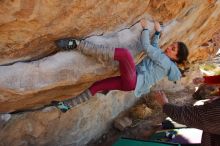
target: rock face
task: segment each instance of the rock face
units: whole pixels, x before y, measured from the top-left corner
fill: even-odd
[[[152,17],[164,23],[164,29],[160,45],[164,48],[173,41],[180,40],[186,42],[190,49],[191,55],[189,59],[194,60],[196,52],[201,51],[197,48],[203,43],[211,39],[213,34],[218,28],[220,22],[219,13],[220,1],[192,1],[182,0],[177,2],[169,1],[137,1],[135,3],[128,1],[76,1],[57,1],[52,3],[49,1],[31,1],[21,0],[19,1],[1,1],[0,26],[0,34],[1,38],[0,43],[0,64],[4,65],[0,67],[0,79],[1,83],[0,88],[0,112],[7,112],[46,104],[55,99],[61,100],[77,94],[81,92],[95,81],[111,76],[115,71],[111,72],[112,68],[106,69],[104,65],[80,54],[76,51],[69,53],[58,53],[52,56],[46,57],[40,60],[29,62],[22,62],[10,64],[17,61],[29,61],[46,56],[57,51],[54,45],[53,40],[66,37],[86,38],[91,41],[100,44],[108,45],[114,47],[124,47],[132,49],[136,49],[136,45],[132,44],[138,41],[141,29],[136,25],[129,29],[120,30],[133,24],[142,17],[146,17],[149,21],[152,29]],[[90,35],[103,34],[105,35],[97,37],[95,36],[89,37]],[[207,54],[204,48],[202,57]]]
[[[121,93],[113,91],[106,96],[99,94],[98,97],[94,97],[88,102],[82,104],[65,113],[62,113],[56,109],[52,108],[47,108],[43,110],[29,113],[19,114],[13,115],[9,122],[0,130],[0,134],[1,146],[28,146],[32,145],[43,146],[77,146],[85,145],[92,139],[101,135],[107,129],[111,126],[111,122],[118,114],[118,112],[126,109],[134,103],[138,98],[134,98],[132,93]]]
[[[65,99],[76,96],[85,89],[89,87],[94,81],[103,79],[109,76],[113,76],[117,72],[117,68],[114,62],[113,63],[99,62],[93,58],[85,55],[76,50],[72,51],[60,52],[54,55],[35,61],[28,63],[20,62],[12,65],[0,67],[0,74],[2,74],[0,80],[2,84],[0,90],[2,91],[1,96],[0,108],[0,112],[9,112],[17,110],[26,109],[42,105],[49,104],[53,100],[60,100]],[[139,39],[141,31],[142,30],[139,24],[137,24],[130,29],[127,29],[114,34],[114,35],[98,36],[94,36],[85,40],[92,42],[96,44],[102,44],[109,47],[112,43],[116,47],[120,47],[129,48],[133,52],[134,56],[137,54],[137,46],[140,45]]]
[[[113,47],[124,47],[130,49],[135,57],[137,53],[136,49],[140,44],[140,38],[141,29],[138,20],[144,17],[148,19],[151,31],[153,28],[152,17],[157,20],[163,22],[163,33],[161,38],[160,45],[163,49],[172,42],[180,40],[186,43],[190,50],[189,62],[193,62],[199,59],[203,60],[210,52],[215,53],[219,45],[218,41],[219,39],[217,31],[220,25],[220,1],[216,0],[181,0],[177,1],[169,0],[165,1],[161,0],[135,0],[137,1],[111,0],[102,1],[94,0],[57,1],[41,0],[2,0],[0,3],[0,89],[0,113],[39,107],[49,103],[53,100],[62,100],[77,95],[87,88],[95,81],[116,75],[117,69],[113,64],[98,61],[92,57],[86,56],[77,51],[61,52],[56,48],[53,42],[57,39],[67,37],[83,38],[97,44],[101,44]],[[67,124],[67,129],[63,126],[58,126],[58,130],[53,128],[61,124],[71,116],[62,115],[56,110],[47,111],[47,114],[43,111],[12,116],[11,122],[6,123],[0,133],[0,141],[5,145],[83,145],[109,126],[109,121],[128,106],[121,108],[120,107],[125,104],[131,105],[135,99],[131,98],[126,99],[121,95],[111,100],[104,100],[98,109],[86,114],[87,115],[97,114],[101,111],[108,113],[109,117],[102,121],[100,115],[96,117],[83,117],[80,113],[88,111],[83,109],[83,106],[93,109],[97,104],[88,102],[75,110],[71,110],[68,114],[73,116]],[[104,125],[94,129],[92,122],[88,128],[88,120],[99,120]],[[206,49],[209,45],[202,45],[212,39],[216,42],[214,48]],[[119,101],[119,99],[124,100],[115,106],[107,108],[102,105],[111,106],[110,103]],[[19,129],[15,135],[11,138],[13,129]],[[48,126],[49,120],[55,121],[52,125]],[[114,108],[114,115],[108,112]],[[16,139],[16,142],[10,143],[11,139]],[[85,131],[91,131],[91,133],[85,133]],[[85,130],[80,132],[80,128]],[[45,141],[44,134],[47,138]],[[41,118],[48,117],[49,119]],[[79,130],[74,131],[75,128]]]
[[[15,61],[35,59],[47,55],[56,50],[53,43],[54,40],[60,38],[70,36],[81,38],[87,37],[88,35],[101,33],[115,30],[119,28],[123,28],[132,24],[137,21],[139,16],[144,14],[150,1],[139,1],[135,4],[131,1],[103,1],[93,0],[79,1],[81,0],[73,1],[41,1],[35,0],[31,1],[27,0],[9,1],[5,0],[0,2],[0,7],[1,11],[0,16],[0,26],[1,37],[0,47],[1,57],[0,64],[7,64]]]
[[[162,45],[168,44],[172,41],[181,40],[186,42],[191,50],[195,49],[204,42],[205,42],[209,39],[219,26],[219,1],[213,0],[194,0],[190,1],[186,0],[179,0],[177,3],[172,0],[165,1],[161,0],[151,0],[144,1],[140,0],[132,1],[122,1],[112,0],[104,1],[92,0],[79,1],[81,0],[71,1],[41,1],[35,0],[31,1],[27,0],[22,0],[12,1],[4,0],[0,2],[1,13],[0,11],[0,53],[0,64],[5,64],[17,61],[37,59],[47,55],[57,50],[52,42],[56,39],[70,36],[78,38],[84,38],[90,35],[100,34],[109,32],[113,32],[129,26],[145,15],[150,20],[152,17],[164,23],[165,35],[162,40]]]

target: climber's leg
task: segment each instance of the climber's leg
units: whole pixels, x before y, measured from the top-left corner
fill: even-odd
[[[83,40],[77,40],[73,38],[63,38],[65,39],[60,39],[55,41],[56,44],[58,48],[60,48],[64,50],[70,50],[76,48],[82,52],[83,54],[92,56],[100,58],[105,61],[112,61],[114,56],[114,49],[116,48],[108,47],[107,47],[103,45],[97,45],[87,41]]]
[[[122,90],[122,86],[121,81],[122,83],[121,78],[121,76],[116,76],[118,77],[113,77],[109,78],[99,81],[95,82],[89,89],[89,91],[90,91],[92,95],[94,95],[98,92],[108,91],[113,90]]]
[[[114,59],[119,61],[120,76],[116,77],[108,78],[101,81],[95,82],[89,89],[92,95],[94,95],[98,92],[106,91],[111,90],[115,90],[130,91],[135,89],[136,83],[136,71],[134,61],[132,56],[128,49],[120,48],[116,48],[115,50]]]
[[[52,101],[52,105],[56,106],[58,108],[63,112],[65,112],[78,104],[82,103],[90,99],[91,95],[92,96],[90,91],[88,89],[86,90],[77,96],[66,100],[64,101],[58,102],[60,101]]]
[[[56,106],[63,111],[66,111],[76,105],[87,100],[90,97],[98,92],[113,90],[117,90],[128,91],[134,90],[136,85],[136,71],[134,61],[130,52],[129,51],[129,50],[122,48],[117,48],[115,49],[114,60],[119,60],[119,68],[121,76],[109,78],[99,81],[95,82],[90,88],[78,96],[68,100],[61,102],[57,102]]]
[[[128,49],[122,48],[117,48],[115,49],[114,60],[120,61],[119,62],[119,66],[120,74],[122,82],[122,89],[123,91],[127,91],[134,90],[136,86],[137,75],[136,74],[136,69],[133,57]]]
[[[83,54],[91,56],[102,59],[104,61],[112,61],[114,58],[114,54],[115,48],[109,47],[103,46],[105,45],[100,45],[94,44],[90,42],[83,40],[82,39],[77,47],[78,51],[79,49]]]

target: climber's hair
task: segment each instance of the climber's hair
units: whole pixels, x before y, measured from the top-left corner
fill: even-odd
[[[187,56],[188,58],[189,52],[187,46],[186,47],[185,43],[181,42],[177,42],[178,46],[178,51],[177,56],[178,60],[176,61],[175,62],[179,64],[184,63],[182,62],[187,61]]]

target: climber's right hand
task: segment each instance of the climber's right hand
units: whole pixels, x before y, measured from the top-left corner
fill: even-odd
[[[154,27],[157,32],[161,32],[161,26],[159,22],[158,21],[154,21]]]

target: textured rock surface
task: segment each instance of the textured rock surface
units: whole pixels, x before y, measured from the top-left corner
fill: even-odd
[[[111,64],[95,60],[96,59],[83,55],[79,51],[72,51],[60,52],[54,55],[35,61],[28,63],[19,62],[12,65],[0,67],[0,80],[2,84],[0,86],[1,93],[0,100],[0,112],[15,111],[13,110],[24,109],[40,105],[49,104],[51,100],[56,100],[68,98],[77,95],[89,86],[90,86],[92,82],[111,76],[115,74],[117,70],[114,66],[114,64]],[[137,51],[136,47],[140,44],[138,40],[142,29],[138,23],[130,29],[127,29],[119,32],[113,35],[108,35],[104,37],[100,36],[96,36],[86,39],[93,42],[97,44],[102,44],[108,46],[112,45],[117,46],[129,48],[133,53],[135,55]]]
[[[93,0],[87,0],[83,1],[79,0],[73,1],[66,0],[62,1],[36,0],[31,1],[27,0],[22,0],[12,1],[4,0],[0,2],[0,30],[1,34],[0,36],[1,40],[0,45],[1,58],[0,62],[1,64],[13,62],[19,60],[27,60],[45,56],[56,50],[52,42],[56,39],[64,37],[71,36],[82,38],[92,34],[98,34],[105,32],[112,31],[130,25],[136,21],[138,17],[142,15],[146,10],[150,0],[144,1],[140,0],[135,3],[132,1],[115,1],[109,0],[105,1]]]
[[[45,56],[56,51],[53,41],[56,39],[69,36],[84,38],[93,34],[108,33],[104,38],[95,36],[87,38],[99,44],[105,44],[117,47],[127,47],[133,49],[137,46],[129,42],[135,42],[139,36],[139,31],[133,34],[127,30],[123,30],[118,33],[109,33],[116,31],[135,23],[139,19],[144,16],[151,21],[153,17],[158,20],[164,22],[164,30],[160,45],[164,48],[173,41],[181,40],[186,42],[193,54],[202,50],[197,48],[210,39],[219,26],[219,13],[220,1],[190,1],[182,0],[177,2],[169,1],[136,1],[135,5],[132,1],[62,1],[56,1],[52,3],[49,1],[28,1],[23,0],[19,1],[1,1],[0,26],[0,53],[0,64],[11,63],[15,61],[31,60]],[[100,79],[108,77],[114,73],[107,69],[104,65],[80,54],[74,51],[72,54],[68,53],[59,53],[49,57],[34,62],[20,63],[4,66],[0,66],[0,88],[1,92],[0,97],[0,111],[2,112],[31,107],[49,103],[52,99],[61,99],[76,95],[81,92],[93,82]],[[203,54],[202,57],[207,56],[207,49],[202,49]],[[196,57],[191,54],[190,59],[194,61]]]
[[[133,104],[138,98],[134,98],[133,94],[128,92],[126,93],[113,91],[108,96],[104,96],[100,94],[96,97],[92,98],[90,101],[80,105],[65,113],[62,113],[56,109],[45,109],[41,111],[29,113],[13,115],[9,122],[0,130],[0,139],[1,141],[0,146],[28,146],[32,145],[43,146],[69,146],[84,145],[90,141],[90,140],[98,137],[110,127],[113,120],[121,111],[125,110]]]
[[[150,0],[146,1],[140,0],[108,0],[104,1],[94,0],[77,0],[73,1],[67,0],[60,1],[38,0],[0,0],[0,95],[0,112],[7,112],[27,108],[37,107],[46,104],[55,99],[60,100],[76,95],[81,92],[95,81],[115,75],[116,70],[113,66],[83,55],[76,51],[66,52],[60,52],[54,55],[58,50],[54,45],[53,41],[60,38],[72,36],[78,38],[86,38],[95,43],[109,45],[116,47],[126,47],[130,49],[135,56],[140,34],[140,28],[137,24],[129,29],[125,29],[136,23],[141,17],[146,17],[150,22],[151,29],[152,27],[152,17],[164,23],[163,34],[159,45],[164,48],[171,42],[179,40],[186,42],[190,49],[190,63],[199,60],[203,60],[210,52],[214,53],[219,45],[218,41],[219,37],[218,33],[214,34],[219,28],[220,24],[220,0],[181,0],[177,1],[169,0]],[[136,100],[130,92],[128,98],[118,92],[113,92],[114,94],[107,95],[108,99],[94,99],[85,103],[65,114],[60,114],[57,110],[41,111],[15,115],[8,123],[4,124],[0,132],[0,145],[83,145],[100,134],[109,126],[112,119],[121,111],[125,109],[132,104]],[[190,83],[190,78],[186,78],[176,84],[162,80],[157,88],[177,90],[183,89],[186,84]],[[213,38],[216,43],[214,48],[203,44]]]
[[[130,1],[118,0],[110,0],[104,1],[92,0],[79,1],[81,0],[71,1],[56,1],[50,2],[49,0],[41,1],[43,0],[36,1],[22,0],[12,1],[4,0],[0,2],[0,33],[0,64],[4,64],[11,63],[15,61],[35,59],[47,55],[56,50],[52,42],[56,39],[59,38],[70,36],[81,38],[94,34],[98,34],[120,30],[122,28],[127,27],[132,24],[143,16],[147,16],[149,19],[153,17],[159,21],[164,22],[165,30],[165,36],[162,40],[162,44],[166,44],[172,41],[181,40],[186,42],[192,50],[197,48],[202,43],[207,41],[216,30],[219,25],[219,1],[213,0],[194,0],[190,1],[186,0],[180,0],[177,2],[170,0],[165,1],[161,0],[141,1],[143,0]]]

